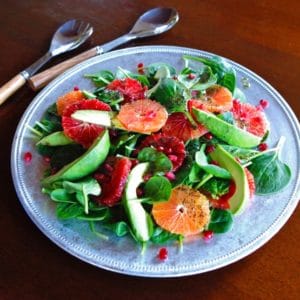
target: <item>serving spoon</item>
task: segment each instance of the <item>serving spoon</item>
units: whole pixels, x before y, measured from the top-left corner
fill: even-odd
[[[14,77],[0,88],[0,105],[10,96],[22,86],[24,85],[26,81],[33,75],[46,63],[53,57],[58,55],[72,50],[76,48],[86,41],[90,37],[93,32],[92,26],[88,23],[83,21],[77,20],[69,20],[60,26],[54,34],[52,38],[49,50],[39,59],[37,61]]]
[[[172,8],[154,8],[147,11],[140,16],[130,31],[120,37],[109,42],[86,51],[81,54],[74,57],[50,68],[32,77],[28,80],[29,84],[33,90],[37,90],[45,85],[55,77],[71,67],[87,59],[109,51],[123,44],[135,39],[158,35],[170,29],[178,22],[179,18],[178,12]]]

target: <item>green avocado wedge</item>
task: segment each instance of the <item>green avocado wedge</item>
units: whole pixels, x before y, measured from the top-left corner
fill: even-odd
[[[235,183],[236,190],[233,196],[229,200],[230,210],[233,214],[238,215],[242,213],[246,207],[249,201],[250,195],[247,177],[244,169],[235,159],[232,155],[227,152],[224,148],[217,144],[214,151],[210,153],[211,158],[219,163],[221,167],[225,168],[230,172]]]
[[[72,162],[66,165],[60,170],[55,174],[48,177],[42,180],[42,186],[46,188],[50,188],[54,182],[65,180],[77,180],[82,178],[88,175],[96,170],[106,158],[108,154],[110,146],[110,142],[108,130],[105,130],[94,142],[88,150],[81,156]]]
[[[122,201],[131,226],[132,232],[137,241],[144,243],[148,241],[151,237],[153,232],[153,222],[150,216],[146,211],[142,205],[140,199],[138,199],[136,192],[137,187],[144,181],[143,178],[144,173],[146,172],[150,164],[146,162],[144,163],[140,163],[135,166],[130,173],[128,179],[125,189],[125,193]]]
[[[70,144],[74,143],[74,141],[66,136],[63,131],[58,131],[56,132],[55,132],[46,136],[40,140],[38,141],[36,145],[57,146],[61,146]]]
[[[261,142],[262,138],[254,135],[231,124],[226,122],[219,118],[214,114],[197,109],[193,109],[193,113],[197,121],[202,124],[213,134],[218,138],[233,146],[236,146],[244,148],[252,148],[258,146]]]

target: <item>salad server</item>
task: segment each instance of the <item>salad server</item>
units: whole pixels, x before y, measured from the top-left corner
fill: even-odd
[[[170,29],[178,22],[179,18],[178,12],[173,8],[154,8],[141,15],[129,32],[109,42],[86,51],[81,54],[54,66],[30,78],[28,82],[31,87],[35,91],[44,86],[54,78],[69,68],[87,59],[107,52],[123,44],[136,39],[158,35]]]
[[[89,23],[82,21],[73,19],[66,22],[59,27],[53,36],[51,42],[49,50],[40,58],[30,66],[24,70],[14,77],[0,88],[0,105],[9,97],[21,87],[22,87],[29,78],[34,74],[45,64],[52,58],[63,53],[70,51],[75,49],[85,42],[91,35],[93,32],[93,28]]]

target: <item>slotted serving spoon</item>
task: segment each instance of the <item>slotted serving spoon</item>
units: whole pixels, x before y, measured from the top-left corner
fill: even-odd
[[[46,63],[53,57],[58,55],[72,50],[76,48],[86,41],[90,37],[93,32],[92,26],[88,23],[83,21],[77,20],[69,20],[60,26],[55,33],[52,38],[49,50],[48,50],[44,56],[43,56],[30,66],[26,69],[14,77],[0,88],[0,105],[10,96],[22,86],[24,85],[26,81],[33,75]]]
[[[30,78],[28,81],[33,90],[37,90],[45,85],[58,75],[69,68],[87,59],[109,51],[123,44],[135,39],[158,35],[170,29],[178,22],[179,18],[178,12],[172,8],[154,8],[142,14],[128,33],[120,37],[105,44],[95,47],[59,64],[36,75]]]

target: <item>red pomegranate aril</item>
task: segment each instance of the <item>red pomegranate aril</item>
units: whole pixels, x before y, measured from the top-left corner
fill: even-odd
[[[104,166],[104,167],[108,172],[112,172],[113,171],[113,167],[109,164],[107,162]]]
[[[44,162],[48,164],[49,162],[50,164],[51,158],[48,156],[44,156],[43,158]]]
[[[213,135],[209,132],[204,135],[205,139],[210,140],[214,139],[213,138]]]
[[[176,177],[174,173],[172,172],[167,172],[166,174],[165,172],[165,177],[170,180],[174,180]]]
[[[195,74],[191,73],[189,74],[188,75],[188,79],[192,79],[191,80],[195,78],[197,76]]]
[[[210,153],[214,151],[215,149],[214,145],[208,145],[206,148],[206,153]]]
[[[25,151],[24,156],[23,158],[26,163],[27,163],[31,162],[32,158],[32,156],[31,152],[26,152]]]
[[[178,159],[179,158],[175,155],[170,154],[169,156],[168,154],[168,158],[169,158],[171,162],[176,162]]]
[[[143,190],[141,188],[137,188],[136,191],[136,193],[138,197],[142,197],[143,195]]]
[[[211,240],[214,234],[213,231],[209,230],[205,230],[204,232],[203,230],[203,240],[207,242]]]
[[[136,159],[131,159],[132,166],[131,164],[131,166],[132,168],[138,164],[140,162]]]
[[[139,68],[143,68],[144,66],[145,65],[141,62],[142,63],[138,63],[137,67]]]
[[[259,151],[263,152],[264,151],[268,149],[268,145],[265,143],[261,143],[258,147]]]
[[[158,256],[159,260],[166,260],[168,257],[168,252],[167,248],[163,247],[162,249],[161,247],[158,253]]]
[[[150,174],[145,174],[143,177],[143,179],[145,182],[149,180],[152,176],[152,174],[148,173]]]
[[[79,87],[78,86],[74,86],[73,90],[75,91],[79,91]]]
[[[261,109],[266,109],[269,105],[269,104],[268,100],[262,99],[259,101],[259,105],[263,108]]]

